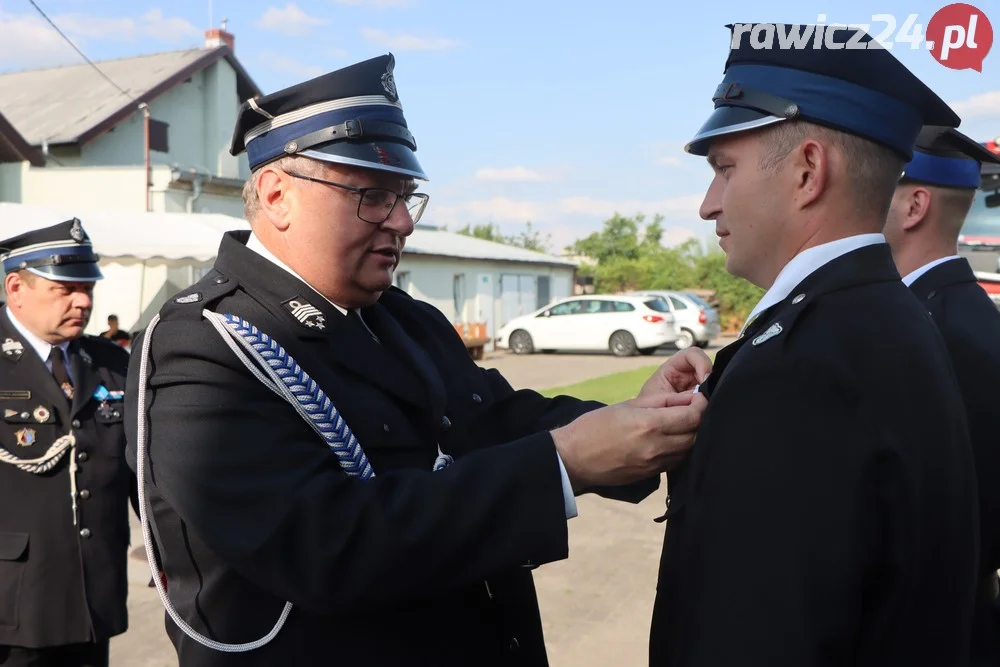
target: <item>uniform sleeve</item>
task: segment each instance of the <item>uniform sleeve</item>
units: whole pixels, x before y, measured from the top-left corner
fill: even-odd
[[[546,432],[566,425],[584,413],[604,407],[603,403],[595,401],[585,401],[569,396],[545,397],[536,391],[528,389],[514,390],[506,379],[495,369],[483,369],[495,400],[493,423],[505,425],[512,429],[507,434],[508,439],[520,438],[529,433]],[[632,503],[639,503],[658,489],[661,476],[656,476],[627,485],[611,487],[596,487],[585,490],[584,493],[594,493],[608,499]],[[569,501],[567,501],[567,515],[571,514]]]
[[[154,370],[148,401],[148,470],[146,479],[203,543],[249,580],[293,604],[325,614],[349,613],[431,595],[446,588],[474,583],[499,571],[566,558],[567,530],[557,454],[548,432],[537,433],[464,457],[443,471],[401,470],[384,473],[366,482],[344,475],[330,450],[317,444],[314,432],[304,428],[299,417],[252,377],[208,324],[191,321],[164,321],[154,330],[151,365]],[[127,417],[131,465],[135,465],[139,354],[130,367]]]
[[[713,395],[695,446],[711,447],[692,471],[696,490],[690,499],[675,498],[673,502],[688,503],[676,547],[685,566],[674,574],[685,592],[681,606],[668,610],[685,659],[678,663],[689,666],[730,665],[769,667],[776,665],[816,667],[851,663],[852,655],[835,653],[851,644],[863,616],[859,592],[871,584],[865,578],[880,538],[879,515],[894,499],[897,462],[888,458],[876,462],[870,439],[854,400],[829,370],[799,365],[729,375],[724,390]]]

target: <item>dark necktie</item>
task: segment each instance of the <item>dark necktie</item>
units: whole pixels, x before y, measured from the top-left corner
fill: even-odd
[[[61,348],[57,346],[53,346],[50,351],[49,358],[52,368],[52,373],[63,392],[71,402],[74,395],[74,388],[67,372],[64,360],[64,356]]]

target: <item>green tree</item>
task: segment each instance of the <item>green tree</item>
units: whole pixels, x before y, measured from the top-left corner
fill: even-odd
[[[456,231],[456,233],[538,252],[548,253],[551,245],[551,235],[544,235],[532,227],[532,223],[528,220],[524,229],[514,234],[508,235],[503,234],[499,226],[494,223],[479,224],[475,225],[467,224]]]

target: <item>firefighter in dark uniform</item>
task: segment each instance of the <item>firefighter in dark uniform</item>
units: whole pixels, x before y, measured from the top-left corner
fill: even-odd
[[[1000,163],[1000,157],[952,128],[926,127],[918,138],[913,158],[905,168],[888,215],[885,233],[903,281],[930,312],[948,348],[966,409],[970,435],[977,466],[980,521],[980,583],[973,628],[971,664],[984,667],[1000,665],[1000,608],[997,604],[997,571],[1000,566],[1000,445],[1000,413],[995,399],[1000,383],[1000,311],[978,283],[968,260],[957,255],[957,240],[981,182],[982,163]]]
[[[895,187],[923,124],[957,126],[959,118],[884,48],[857,49],[871,38],[857,28],[735,25],[724,77],[714,96],[715,111],[686,149],[706,157],[715,174],[701,208],[701,217],[714,221],[729,271],[767,290],[738,340],[718,353],[709,380],[699,388],[709,399],[690,458],[669,476],[670,500],[650,637],[651,667],[875,667],[950,666],[964,664],[969,638],[978,544],[975,468],[961,401],[946,349],[926,309],[901,282],[882,230]]]
[[[1,241],[7,303],[0,314],[0,411],[0,502],[4,508],[0,515],[0,666],[95,667],[108,665],[109,638],[127,630],[127,552],[129,544],[128,511],[130,496],[135,500],[134,476],[126,464],[122,401],[129,354],[111,341],[83,334],[91,313],[94,282],[103,278],[92,245],[78,218]]]
[[[575,494],[597,489],[604,496],[636,502],[658,487],[658,472],[671,466],[690,446],[705,398],[676,392],[687,387],[683,370],[669,361],[632,403],[611,406],[514,390],[500,374],[476,365],[450,322],[438,310],[390,286],[401,250],[427,202],[413,181],[425,178],[400,106],[390,53],[245,103],[235,131],[232,154],[247,152],[252,173],[245,191],[246,214],[253,232],[231,232],[223,238],[213,272],[169,302],[133,345],[126,410],[130,464],[139,475],[143,521],[160,553],[167,584],[158,583],[181,666],[432,665],[436,667],[545,666],[546,654],[531,568],[567,556],[567,519],[575,515]]]

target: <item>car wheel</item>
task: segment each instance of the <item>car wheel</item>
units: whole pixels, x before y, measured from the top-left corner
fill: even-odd
[[[711,341],[707,340],[703,340],[705,341],[698,341],[694,344],[699,348],[704,349],[708,347]]]
[[[673,343],[678,350],[683,350],[689,348],[694,344],[695,340],[693,333],[687,329],[682,329],[679,333],[677,340]]]
[[[637,352],[637,346],[634,338],[628,331],[618,331],[611,335],[609,343],[609,347],[611,351],[615,356],[623,357],[634,356]]]
[[[516,354],[530,354],[534,351],[532,338],[529,333],[523,330],[517,330],[510,335],[509,344],[510,349]]]

